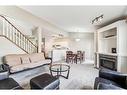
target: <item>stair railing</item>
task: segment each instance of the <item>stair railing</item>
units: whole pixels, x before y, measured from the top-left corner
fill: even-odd
[[[1,20],[0,25],[0,36],[2,36],[6,38],[16,45],[20,48],[27,53],[33,53],[37,52],[38,47],[32,42],[18,29],[5,17],[1,15],[0,14],[0,19],[1,17],[0,22]]]

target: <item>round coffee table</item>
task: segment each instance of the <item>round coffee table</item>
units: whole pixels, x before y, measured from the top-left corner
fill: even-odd
[[[50,72],[52,76],[54,76],[58,77],[58,79],[60,75],[61,76],[67,79],[68,79],[69,76],[70,66],[65,64],[52,64],[50,67]],[[64,72],[68,73],[65,75],[63,75]],[[54,75],[53,74],[53,73],[57,73]]]

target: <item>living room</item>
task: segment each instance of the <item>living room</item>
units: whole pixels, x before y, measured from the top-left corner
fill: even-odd
[[[6,78],[11,79],[11,84],[4,84],[4,80],[2,76],[0,79],[1,84],[1,89],[22,89],[26,90],[31,89],[48,89],[73,90],[77,90],[110,89],[115,89],[119,90],[122,89],[126,89],[126,82],[127,64],[126,66],[127,58],[126,54],[127,50],[126,23],[127,21],[126,17],[127,11],[127,6],[0,6],[0,15],[1,19],[0,26],[0,42],[1,46],[0,49],[1,51],[0,56],[1,70],[5,66],[6,72]],[[113,75],[109,73],[115,73],[117,79],[112,79]],[[14,81],[16,82],[14,88],[12,84]],[[48,84],[43,82],[48,81]],[[3,71],[1,71],[2,75]]]

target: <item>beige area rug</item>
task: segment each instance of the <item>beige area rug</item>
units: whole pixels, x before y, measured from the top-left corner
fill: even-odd
[[[94,65],[89,63],[83,62],[85,63],[79,64],[69,64],[71,68],[70,67],[70,72],[69,77],[70,78],[66,79],[62,77],[60,77],[60,90],[73,90],[76,89],[74,90],[78,89],[76,90],[89,89],[93,89],[94,83],[95,78],[98,76],[98,70],[94,68]],[[40,67],[35,69],[30,70],[15,74],[9,76],[12,77],[25,89],[30,89],[30,87],[29,83],[30,79],[41,74],[45,73],[49,73],[49,68],[48,64],[47,66]]]

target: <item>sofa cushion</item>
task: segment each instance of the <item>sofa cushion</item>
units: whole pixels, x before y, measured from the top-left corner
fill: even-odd
[[[21,64],[21,60],[19,56],[16,54],[12,54],[5,56],[5,60],[6,64],[7,64],[11,67],[16,65],[20,65]]]
[[[27,69],[25,66],[25,64],[20,64],[22,65],[17,65],[10,68],[10,72],[13,73]]]
[[[94,85],[94,89],[97,89],[99,83],[112,84],[120,87],[118,84],[110,80],[104,79],[105,78],[96,77]]]
[[[43,65],[44,64],[42,64],[38,62],[37,63],[33,63],[27,64],[24,65],[25,68],[30,68],[28,69],[33,68]]]
[[[44,60],[37,62],[33,63],[23,64],[17,65],[10,68],[10,72],[13,73],[21,71],[27,69],[33,68],[47,64],[51,63],[51,60],[47,59],[48,60]]]
[[[30,60],[28,55],[25,55],[21,56],[21,62],[22,64],[26,64],[30,63]]]
[[[41,62],[43,64],[47,64],[51,63],[51,60],[50,59],[46,59],[38,62]]]
[[[37,62],[40,61],[45,60],[44,53],[33,53],[35,54],[31,54],[30,57],[31,63]]]
[[[24,67],[28,68],[32,68],[40,66],[47,64],[48,64],[52,61],[50,60],[41,60],[43,61],[39,61],[37,62],[24,65]]]
[[[118,86],[110,84],[100,83],[99,82],[97,89],[104,90],[126,90]]]

